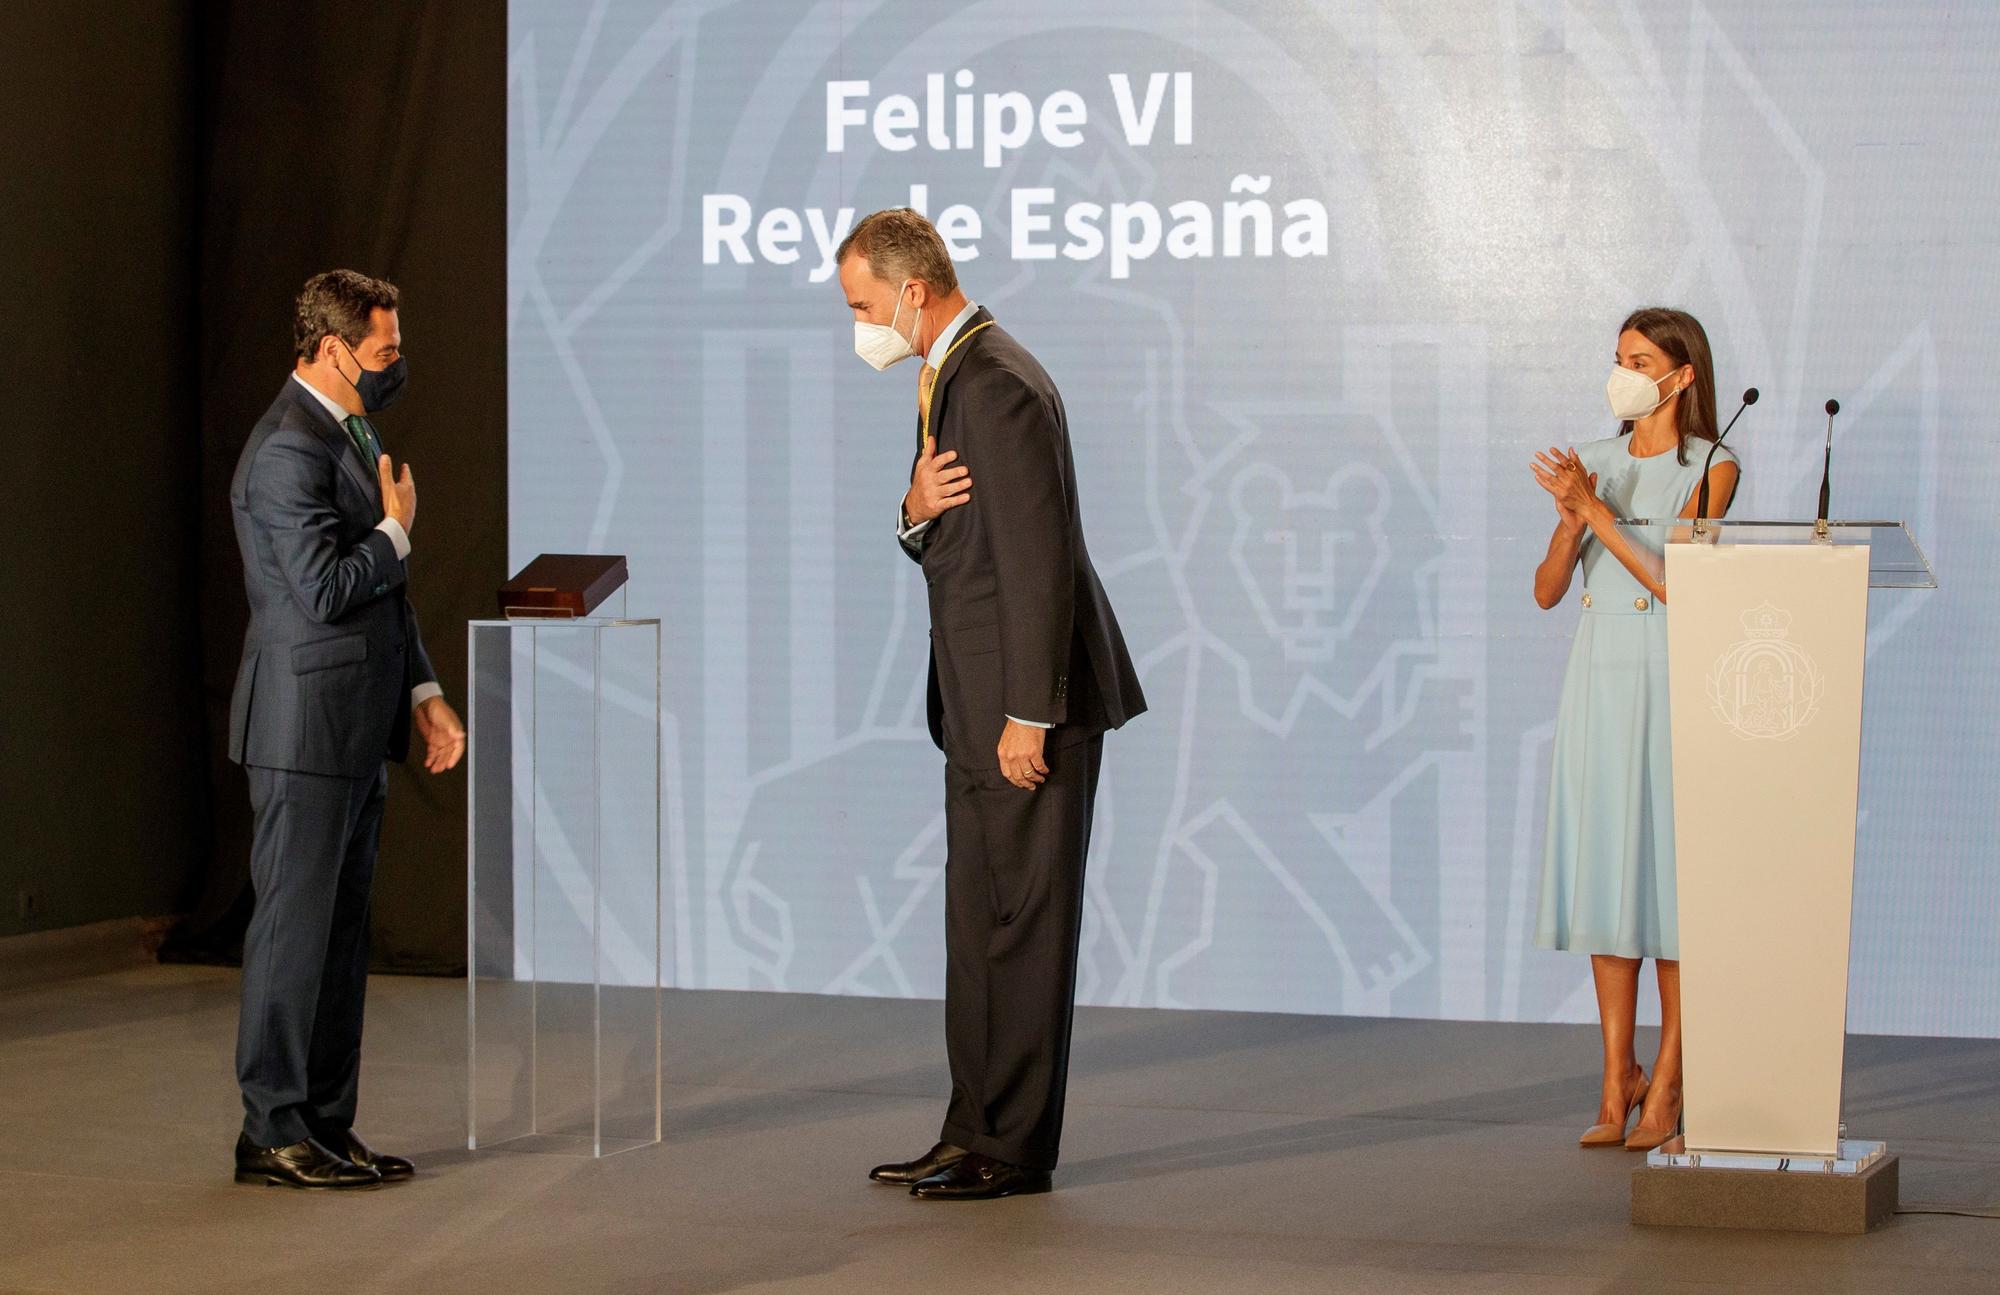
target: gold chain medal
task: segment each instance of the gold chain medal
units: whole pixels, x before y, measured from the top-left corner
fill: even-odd
[[[949,361],[952,355],[974,335],[984,329],[993,325],[997,321],[990,319],[978,324],[962,333],[947,350],[939,365],[933,371],[931,381],[926,387],[922,404],[922,433],[924,450],[927,454],[934,448],[930,427],[932,402],[937,376]]]

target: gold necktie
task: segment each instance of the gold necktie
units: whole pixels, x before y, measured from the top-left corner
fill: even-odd
[[[920,378],[919,402],[921,421],[921,428],[919,446],[920,452],[931,444],[930,423],[933,390],[937,371],[926,364]],[[952,355],[976,334],[993,325],[995,321],[989,318],[963,331],[947,349],[939,367],[949,363]]]
[[[926,439],[936,371],[926,363],[921,368],[918,399],[920,417],[919,446],[920,452]]]

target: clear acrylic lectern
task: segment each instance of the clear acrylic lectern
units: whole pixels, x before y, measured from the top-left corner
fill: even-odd
[[[469,623],[468,798],[467,1146],[605,1156],[661,1140],[661,627],[658,619],[590,618],[482,620]]]

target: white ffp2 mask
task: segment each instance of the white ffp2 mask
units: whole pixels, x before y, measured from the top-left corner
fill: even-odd
[[[1662,397],[1658,390],[1659,383],[1666,379],[1648,379],[1638,372],[1620,365],[1614,367],[1606,384],[1606,392],[1612,413],[1620,420],[1631,421],[1648,416],[1680,391],[1680,387]]]
[[[879,372],[915,354],[909,339],[893,326],[899,317],[902,295],[910,280],[905,280],[898,290],[897,305],[890,324],[884,325],[856,320],[854,348],[858,356]],[[921,307],[916,312],[913,332],[921,328]]]

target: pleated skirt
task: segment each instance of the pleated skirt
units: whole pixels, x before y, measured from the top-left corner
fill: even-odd
[[[1536,946],[1551,949],[1634,958],[1678,959],[1666,613],[1657,605],[1649,612],[1589,611],[1582,614],[1565,673],[1554,739]]]

